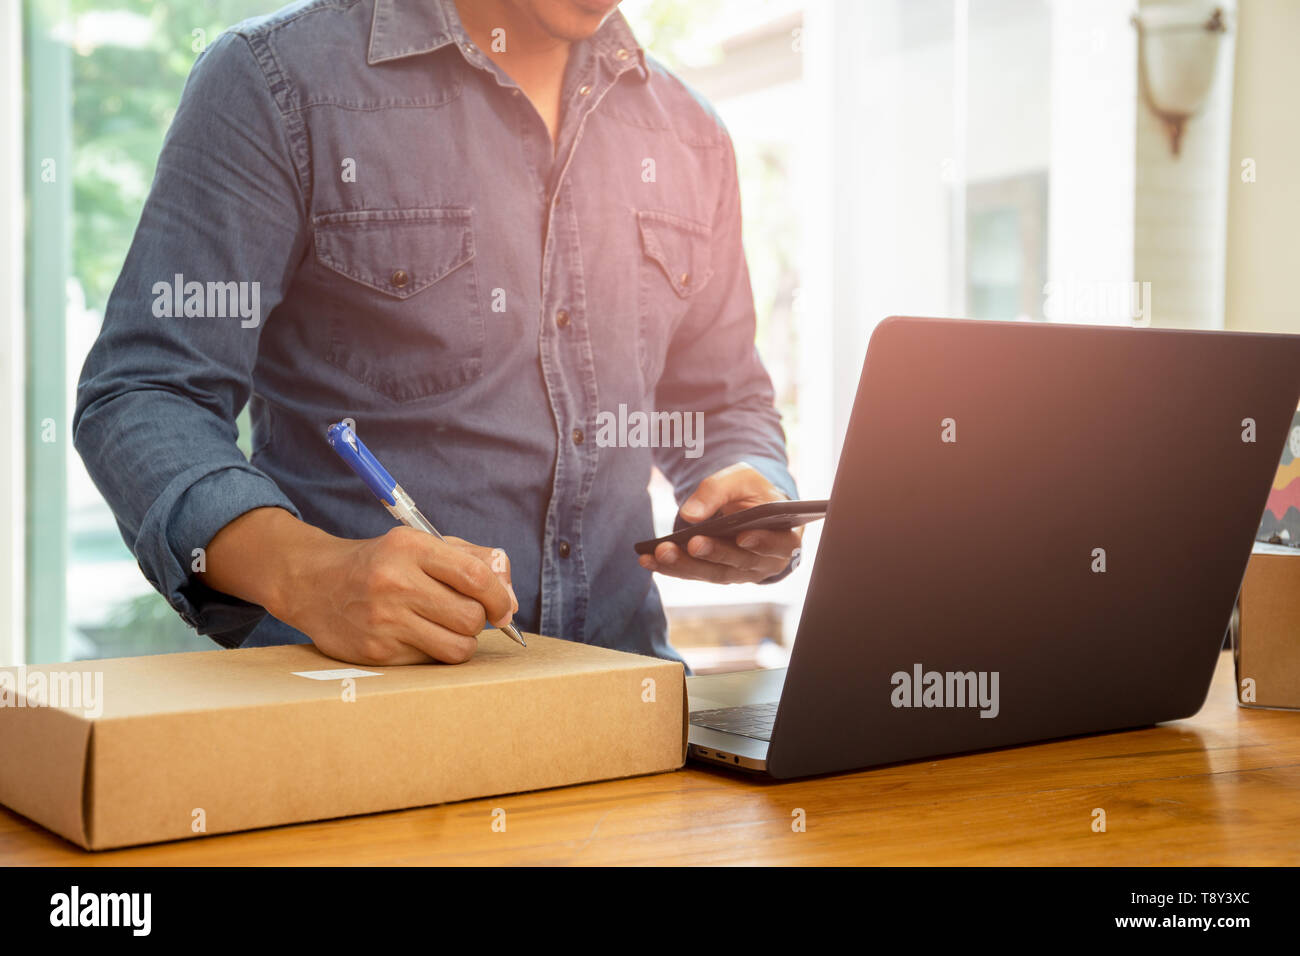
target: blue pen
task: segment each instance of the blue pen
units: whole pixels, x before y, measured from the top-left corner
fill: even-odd
[[[411,498],[361,441],[346,423],[338,423],[328,427],[327,440],[336,453],[348,464],[393,516],[407,526],[432,534],[441,540],[446,540],[419,510]],[[523,647],[527,645],[511,621],[499,628]]]

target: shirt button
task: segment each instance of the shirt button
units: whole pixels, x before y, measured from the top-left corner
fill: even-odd
[[[690,273],[682,273],[679,279],[681,285],[685,287],[690,285]]]
[[[587,84],[582,84],[577,91],[579,96],[587,96],[591,91],[591,86]]]
[[[558,552],[561,558],[568,558],[571,551],[571,547],[568,541],[561,540],[558,545]]]
[[[615,55],[616,59],[620,60],[625,60],[629,57],[629,53],[625,48],[621,48],[616,51]]]
[[[584,442],[585,438],[584,432],[580,429],[575,428],[572,433],[572,440],[575,445],[580,445]]]
[[[409,284],[410,278],[406,271],[400,269],[393,272],[391,279],[392,285],[397,288],[402,288]]]
[[[463,50],[468,54],[473,54],[475,51],[475,45],[471,43],[467,43],[463,45]]]
[[[570,324],[570,317],[566,310],[561,309],[556,313],[555,321],[557,326],[562,329],[567,328]]]

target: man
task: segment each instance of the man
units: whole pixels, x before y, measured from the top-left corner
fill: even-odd
[[[147,577],[189,624],[228,647],[312,641],[329,656],[369,665],[468,660],[485,621],[615,648],[672,657],[653,571],[723,583],[775,579],[789,568],[798,534],[756,531],[732,541],[694,537],[685,551],[667,544],[638,563],[631,543],[653,535],[646,485],[654,463],[673,481],[684,522],[795,495],[769,379],[757,356],[732,145],[717,118],[679,81],[644,55],[612,0],[315,0],[224,33],[196,62],[161,153],[154,184],[78,390],[76,445]],[[325,428],[346,418],[450,541],[398,527],[326,445]],[[662,412],[703,426],[697,448],[597,441],[598,420]],[[236,416],[251,397],[252,460],[236,448]]]

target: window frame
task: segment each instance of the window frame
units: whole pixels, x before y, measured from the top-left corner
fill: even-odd
[[[24,282],[15,284],[25,291],[25,303],[12,317],[24,332],[21,427],[13,433],[23,436],[24,478],[22,509],[23,521],[10,523],[24,533],[22,574],[17,578],[25,600],[20,645],[26,661],[40,664],[63,660],[68,654],[66,577],[69,551],[67,507],[67,461],[72,439],[66,368],[67,279],[70,274],[71,215],[73,210],[71,149],[71,67],[69,46],[56,38],[52,25],[66,20],[66,3],[27,0],[9,6],[17,8],[20,82],[19,123],[25,174],[18,202],[26,202],[27,216],[17,216],[26,229],[21,248],[25,255]],[[48,161],[53,161],[53,180],[45,176]]]

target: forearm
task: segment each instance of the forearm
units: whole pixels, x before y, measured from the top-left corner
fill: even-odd
[[[260,507],[244,513],[220,529],[206,547],[205,568],[198,576],[210,588],[260,606],[283,620],[290,617],[293,596],[303,582],[313,580],[312,561],[340,540],[278,507]]]
[[[207,563],[206,548],[219,531],[237,517],[261,507],[294,511],[293,503],[269,477],[250,464],[236,445],[233,418],[177,391],[179,387],[150,381],[127,344],[134,327],[124,322],[124,328],[108,327],[92,351],[79,391],[73,438],[89,473],[112,510],[126,542],[147,579],[190,626],[227,646],[239,644],[264,613],[261,607],[210,590],[198,575]],[[176,377],[193,370],[178,361]]]
[[[757,470],[787,497],[798,498],[797,489],[788,469],[784,434],[765,370],[756,361],[742,383],[733,379],[717,382],[710,393],[699,387],[691,397],[694,404],[685,403],[675,395],[659,397],[658,408],[670,410],[693,407],[701,411],[699,457],[688,457],[679,449],[662,447],[654,451],[655,463],[673,485],[679,505],[694,492],[702,480],[722,469],[738,463],[747,463]]]

